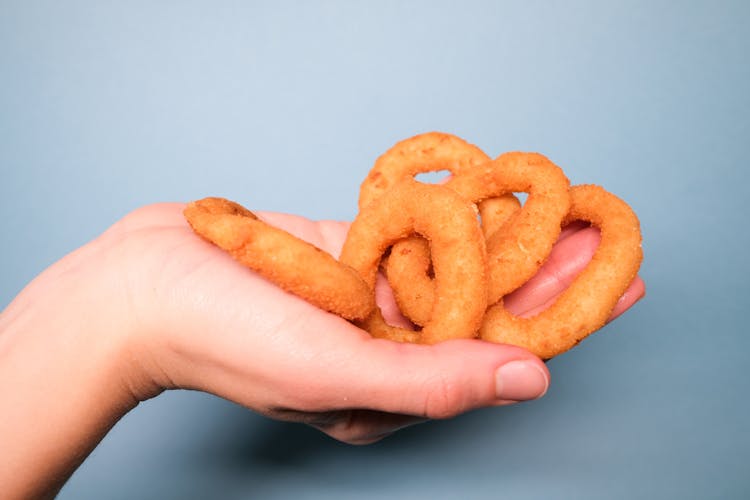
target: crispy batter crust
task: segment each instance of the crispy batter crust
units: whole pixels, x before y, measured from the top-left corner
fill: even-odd
[[[189,203],[183,213],[194,231],[205,239],[226,251],[235,259],[284,289],[301,297],[318,307],[348,319],[364,318],[368,316],[375,304],[370,289],[356,271],[342,264],[326,252],[284,231],[259,220],[253,213],[234,202],[220,198],[207,198]]]
[[[350,228],[339,262],[322,250],[258,219],[252,212],[231,201],[211,197],[188,204],[184,214],[196,233],[231,254],[234,258],[276,284],[319,307],[353,321],[374,336],[402,342],[434,343],[450,339],[479,337],[488,341],[518,345],[546,359],[567,351],[606,322],[616,303],[636,276],[642,259],[641,236],[638,219],[627,204],[597,185],[571,186],[563,171],[544,156],[536,153],[510,152],[491,161],[480,149],[453,135],[431,132],[399,142],[378,159],[360,188],[359,213]],[[524,284],[545,262],[564,225],[576,220],[587,221],[601,230],[601,242],[589,264],[549,308],[530,318],[515,317],[504,308],[502,297]],[[375,282],[381,261],[401,311],[422,329],[417,331],[388,326],[375,302]],[[443,185],[422,184],[413,179],[418,173],[448,169],[453,176]],[[529,193],[522,207],[512,192]]]
[[[455,190],[456,180],[490,162],[490,157],[477,147],[454,135],[437,132],[431,132],[412,137],[396,144],[378,159],[361,186],[359,203],[360,209],[377,199],[398,181],[426,172],[448,170],[452,176],[444,185]],[[429,320],[434,300],[434,284],[429,272],[432,268],[428,243],[418,236],[412,236],[394,244],[389,256],[383,262],[383,268],[390,283],[397,303],[404,314],[415,323],[422,326]],[[487,235],[496,232],[513,212],[521,206],[518,199],[509,191],[483,201],[479,205],[483,232]]]
[[[569,181],[560,168],[543,155],[536,153],[512,152],[500,155],[497,159],[456,179],[454,190],[473,200],[483,200],[509,192],[525,192],[529,194],[522,208],[503,225],[503,230],[494,232],[487,241],[489,271],[490,275],[489,302],[494,303],[526,282],[546,260],[561,231],[561,222],[570,208]]]
[[[522,318],[514,316],[503,307],[502,301],[488,309],[480,331],[481,339],[520,346],[545,359],[550,358],[570,349],[591,333],[604,325],[619,299],[636,276],[642,260],[641,235],[638,218],[627,204],[614,195],[595,185],[581,185],[570,188],[572,204],[564,223],[580,220],[589,222],[600,229],[601,241],[590,263],[558,298],[553,305],[531,318]]]
[[[361,210],[380,197],[394,185],[405,178],[411,178],[420,173],[448,170],[454,176],[460,175],[490,160],[488,156],[479,148],[454,135],[437,132],[430,132],[412,137],[399,142],[378,158],[360,187],[359,208]],[[453,181],[449,180],[448,185]]]
[[[478,204],[481,220],[482,228],[485,238],[489,238],[495,233],[500,230],[509,219],[513,215],[521,209],[521,203],[513,194],[508,193],[503,195],[487,199],[482,201]]]
[[[366,320],[356,323],[376,337],[431,344],[450,339],[475,337],[487,306],[486,249],[474,206],[446,186],[423,184],[408,178],[396,183],[375,202],[364,206],[352,224],[340,257],[341,261],[357,270],[371,289],[373,296],[376,277],[382,256],[393,243],[414,233],[421,235],[429,241],[435,277],[435,297],[430,316],[420,333],[388,325],[377,306]]]
[[[569,183],[562,170],[541,154],[516,152],[503,154],[494,161],[485,163],[454,177],[448,185],[465,198],[476,202],[484,200],[503,200],[497,196],[514,192],[529,192],[528,200],[520,210],[514,210],[512,202],[502,201],[504,212],[495,207],[495,224],[501,227],[492,232],[487,242],[489,282],[489,303],[493,304],[528,280],[544,263],[560,233],[562,220],[570,208]],[[386,267],[386,274],[402,312],[416,324],[423,324],[430,316],[434,285],[428,275],[430,256],[424,244],[414,239],[394,245]],[[501,223],[498,219],[504,216],[507,220]]]
[[[422,326],[429,320],[434,300],[434,286],[431,270],[431,259],[428,242],[419,236],[412,236],[394,244],[389,256],[384,259],[382,268],[393,290],[394,297],[402,313],[414,323]],[[486,238],[498,231],[522,207],[519,201],[512,193],[483,200],[478,206],[480,212],[483,232]]]

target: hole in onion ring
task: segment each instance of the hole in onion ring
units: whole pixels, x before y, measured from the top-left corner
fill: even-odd
[[[444,169],[442,170],[419,173],[414,177],[417,181],[422,183],[429,184],[443,184],[448,181],[452,173],[448,170]]]

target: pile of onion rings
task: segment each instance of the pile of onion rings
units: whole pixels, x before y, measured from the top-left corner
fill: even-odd
[[[324,251],[258,219],[252,212],[223,198],[207,198],[190,203],[183,213],[194,231],[270,281],[325,310],[350,320],[376,337],[405,342],[432,344],[450,339],[475,338],[520,346],[545,359],[561,354],[604,325],[620,297],[635,278],[642,259],[640,224],[635,214],[626,203],[597,185],[572,185],[559,167],[539,153],[510,152],[492,159],[479,149],[454,135],[433,132],[402,140],[379,158],[360,187],[359,212],[351,226],[338,260]],[[600,229],[601,241],[588,265],[550,307],[528,319],[515,316],[503,307],[503,297],[525,284],[544,264],[565,225],[580,219]],[[415,330],[388,325],[375,301],[375,283],[380,270],[386,276],[402,314],[415,325]],[[418,173],[446,170],[452,175],[444,184],[424,184],[414,179]],[[512,193],[528,193],[523,205]]]

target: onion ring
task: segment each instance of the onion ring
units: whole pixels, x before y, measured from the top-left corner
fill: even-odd
[[[457,179],[456,190],[478,200],[496,196],[503,192],[527,192],[528,196],[521,210],[512,215],[500,231],[493,233],[487,241],[490,284],[489,293],[490,304],[497,302],[503,296],[518,288],[532,276],[546,260],[561,231],[560,222],[570,208],[569,181],[561,169],[546,157],[537,153],[512,152],[503,154],[484,168]]]
[[[280,229],[274,227],[260,220],[250,211],[236,203],[222,198],[209,197],[189,203],[184,211],[184,215],[194,231],[203,238],[228,252],[233,258],[284,289],[304,299],[320,308],[348,319],[366,318],[375,306],[374,298],[370,292],[370,288],[362,279],[356,271],[342,264],[326,252]]]
[[[490,160],[488,156],[479,148],[454,135],[437,132],[428,132],[399,142],[378,158],[361,185],[359,197],[359,206],[360,210],[379,198],[396,183],[406,178],[411,178],[420,173],[448,170],[453,176],[459,176]],[[450,185],[450,179],[445,185]]]
[[[375,337],[399,341],[430,344],[456,338],[475,338],[520,346],[547,360],[569,349],[604,324],[636,274],[642,259],[639,221],[628,204],[596,185],[571,186],[561,169],[540,153],[511,152],[491,160],[478,148],[453,135],[432,132],[401,141],[380,157],[360,187],[358,216],[351,225],[339,261],[322,250],[258,219],[253,213],[235,203],[219,198],[208,198],[189,204],[183,213],[194,231],[267,279],[323,309],[349,319]],[[601,241],[588,265],[550,307],[530,317],[518,317],[505,310],[503,297],[523,285],[546,261],[564,226],[580,219],[600,229]],[[422,329],[417,331],[388,325],[375,301],[375,285],[381,261],[401,312]],[[452,176],[442,185],[423,184],[413,178],[418,173],[448,169]],[[528,192],[528,199],[522,207],[512,192]]]
[[[392,248],[389,256],[384,259],[382,267],[388,281],[391,285],[394,298],[400,310],[409,320],[418,325],[423,326],[430,316],[434,297],[434,287],[429,243],[423,237],[412,236],[396,243]],[[497,231],[520,209],[521,205],[515,196],[509,193],[501,196],[487,199],[479,204],[483,232],[486,238]]]
[[[492,234],[487,242],[489,282],[489,304],[493,304],[528,280],[544,263],[560,233],[562,219],[570,208],[569,182],[560,168],[541,154],[514,152],[501,155],[497,159],[454,177],[449,186],[465,198],[474,201],[494,198],[505,193],[526,192],[530,194],[521,209],[511,214],[508,221]],[[423,245],[413,240],[400,252],[395,244],[387,263],[386,274],[402,312],[415,323],[421,325],[429,317],[434,297],[434,287],[428,274],[430,257]]]
[[[355,323],[376,337],[399,341],[430,344],[454,338],[475,338],[487,306],[486,249],[474,206],[452,190],[444,186],[425,184],[407,178],[397,182],[379,197],[377,203],[366,204],[352,223],[340,257],[341,261],[358,271],[374,295],[374,286],[382,256],[393,243],[414,233],[418,233],[429,241],[435,277],[435,296],[430,317],[420,332],[387,325],[377,305],[366,320]]]
[[[361,209],[378,198],[397,182],[406,178],[413,178],[418,174],[446,170],[450,172],[452,176],[443,184],[451,188],[455,177],[460,176],[492,160],[481,149],[454,135],[438,132],[429,132],[412,137],[399,142],[379,157],[361,185],[359,197],[359,208]],[[483,226],[488,226],[484,233],[493,232],[500,227],[505,219],[503,215],[513,207],[520,207],[520,202],[510,193],[506,193],[483,209],[480,203],[480,213]],[[490,203],[489,199],[482,203]],[[494,219],[497,214],[498,220]]]
[[[506,222],[521,208],[521,204],[517,197],[510,193],[491,198],[481,201],[478,205],[483,230],[485,238],[489,238],[503,227]]]
[[[489,157],[479,148],[454,135],[431,131],[399,142],[378,158],[360,188],[359,206],[360,210],[377,199],[398,181],[426,172],[447,170],[452,174],[444,185],[452,189],[456,179],[490,161]],[[434,298],[434,285],[429,274],[431,263],[428,243],[418,236],[413,236],[394,244],[389,256],[384,259],[383,268],[394,292],[394,297],[402,312],[416,324],[424,326],[431,315]],[[486,235],[495,232],[520,205],[517,198],[510,191],[494,199],[484,200],[479,206],[483,230]]]
[[[571,188],[571,209],[562,224],[580,220],[586,221],[599,228],[601,235],[601,241],[590,262],[551,306],[533,317],[525,318],[514,316],[503,307],[502,301],[489,308],[480,330],[480,337],[488,341],[511,344],[525,348],[543,359],[549,359],[572,348],[592,332],[603,326],[619,299],[636,276],[642,259],[641,234],[638,218],[626,203],[614,195],[595,185],[579,185]]]

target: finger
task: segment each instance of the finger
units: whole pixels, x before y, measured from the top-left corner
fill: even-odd
[[[381,310],[383,317],[388,325],[414,330],[415,326],[412,322],[401,313],[395,298],[393,291],[383,273],[379,273],[376,279],[375,292],[377,305]]]
[[[553,248],[547,260],[535,275],[524,285],[504,298],[505,307],[512,313],[516,315],[523,315],[546,304],[566,289],[575,278],[588,264],[600,242],[600,233],[595,227],[569,227]]]
[[[323,416],[316,415],[304,417],[301,421],[309,424],[336,439],[354,445],[370,444],[376,442],[395,433],[400,430],[429,421],[429,418],[369,410],[351,410],[347,411],[328,412]],[[516,403],[516,401],[508,400],[498,401],[497,406],[504,406]]]
[[[472,340],[455,340],[432,346],[405,344],[374,338],[342,319],[299,303],[292,316],[266,335],[247,335],[247,329],[237,332],[237,343],[243,354],[227,359],[226,350],[216,346],[218,337],[212,336],[197,349],[186,350],[189,363],[170,371],[170,377],[178,386],[204,390],[273,416],[284,409],[305,413],[328,413],[333,416],[344,410],[366,410],[416,418],[359,416],[349,421],[339,419],[326,426],[326,432],[345,442],[365,442],[379,438],[399,428],[425,419],[448,418],[476,408],[500,405],[542,397],[549,385],[550,375],[542,361],[521,348]],[[292,309],[295,303],[286,303],[286,309]]]
[[[612,321],[623,313],[644,297],[646,293],[645,284],[643,280],[638,276],[636,276],[623,295],[618,301],[613,310],[608,320],[608,323]]]
[[[390,435],[401,429],[427,421],[425,418],[370,410],[339,410],[326,412],[310,413],[291,410],[278,410],[267,413],[267,416],[277,419],[310,425],[336,439],[351,444],[370,444]]]
[[[558,238],[558,243],[564,239],[568,237],[585,228],[590,227],[590,224],[584,221],[574,221],[562,228],[561,232]]]
[[[335,439],[351,444],[360,445],[373,443],[391,435],[399,430],[427,421],[429,419],[406,415],[368,410],[353,410],[344,413],[343,418],[321,425],[314,426]]]
[[[524,317],[531,317],[548,308],[588,264],[601,241],[598,229],[582,223],[574,223],[564,228],[548,260],[537,273],[522,287],[507,296],[504,300],[506,307],[515,314]],[[626,311],[645,295],[645,284],[640,277],[636,277],[616,304],[608,321],[611,321]]]
[[[358,408],[428,418],[447,418],[475,408],[538,398],[545,393],[549,384],[549,372],[540,360],[523,349],[471,340],[449,341],[432,346],[402,344],[380,339],[329,332],[319,336],[315,343],[315,349],[324,348],[326,353],[324,369],[319,365],[320,359],[315,356],[313,365],[303,366],[294,362],[292,369],[299,373],[291,378],[296,382],[289,401],[282,406],[311,412],[350,408]],[[328,342],[336,344],[328,348]]]
[[[340,373],[336,380],[326,378],[319,380],[327,397],[317,403],[324,405],[344,404],[369,410],[352,412],[348,417],[320,427],[324,432],[341,441],[357,444],[374,442],[404,427],[430,419],[446,419],[476,408],[502,405],[542,397],[549,385],[549,374],[543,363],[521,349],[468,340],[451,341],[435,346],[421,346],[410,344],[399,344],[383,340],[370,340],[362,343],[357,359],[367,359],[366,363],[357,362],[349,368],[351,376]],[[350,386],[342,387],[340,378],[347,378]]]
[[[631,307],[645,295],[645,285],[642,279],[637,276],[629,286],[623,295],[618,301],[610,316],[607,320],[608,324]],[[559,293],[549,299],[544,303],[531,309],[525,311],[519,316],[524,317],[532,317],[550,307],[558,299]]]

